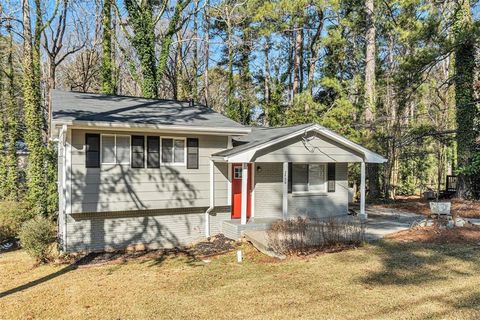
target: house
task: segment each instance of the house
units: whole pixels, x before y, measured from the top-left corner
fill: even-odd
[[[132,247],[168,247],[177,246],[220,233],[237,239],[243,230],[262,227],[274,220],[303,216],[315,218],[346,215],[348,211],[347,169],[349,163],[361,163],[361,204],[360,215],[365,218],[365,163],[383,163],[384,158],[317,124],[309,124],[278,128],[250,128],[237,123],[205,107],[186,102],[55,91],[52,95],[53,112],[52,127],[58,140],[59,237],[64,251],[88,251]]]

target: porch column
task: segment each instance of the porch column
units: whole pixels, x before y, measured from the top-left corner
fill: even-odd
[[[242,179],[241,184],[242,182],[241,193],[241,224],[243,225],[247,223],[247,211],[248,181],[248,163],[242,163]]]
[[[360,213],[359,217],[362,219],[366,219],[367,218],[367,214],[365,212],[365,187],[366,189],[365,182],[365,175],[366,177],[365,170],[365,162],[362,161],[361,164],[361,175],[360,194]]]
[[[283,162],[283,189],[282,202],[282,206],[283,220],[287,220],[288,210],[288,178],[289,180],[288,173],[288,162]]]

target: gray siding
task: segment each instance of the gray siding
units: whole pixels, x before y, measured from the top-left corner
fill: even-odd
[[[302,195],[288,194],[288,217],[296,217],[298,216],[312,218],[323,218],[333,216],[344,215],[348,214],[348,163],[336,163],[336,181],[335,192],[326,193],[321,195]]]
[[[351,150],[329,139],[320,136],[311,132],[308,136],[308,143],[303,143],[303,136],[299,136],[288,140],[278,144],[273,147],[267,148],[257,153],[254,161],[259,162],[361,162],[362,160],[361,155],[357,154]]]
[[[209,205],[209,156],[213,153],[225,149],[227,145],[227,137],[217,136],[190,136],[199,138],[199,169],[188,169],[184,166],[161,165],[159,169],[147,168],[134,169],[127,165],[108,165],[102,164],[100,168],[85,168],[85,130],[73,130],[71,156],[72,160],[71,171],[72,192],[71,199],[71,213],[90,212],[102,212],[136,210],[176,208],[204,207]],[[227,204],[227,164],[216,164],[215,179],[216,205],[222,206]],[[127,133],[133,135],[147,135],[140,132],[136,133]],[[93,131],[87,131],[93,133],[101,133]],[[100,132],[104,133],[116,133],[114,132]]]
[[[288,217],[292,218],[297,216],[313,218],[321,218],[325,217],[343,215],[348,213],[348,163],[336,163],[336,183],[335,192],[320,194],[322,195],[304,194],[288,194]],[[282,181],[283,163],[256,163],[255,167],[261,166],[261,171],[256,170],[255,177],[255,218],[282,218],[282,209],[283,187]]]
[[[282,180],[283,168],[283,163],[255,163],[254,167],[255,171],[255,218],[282,218],[282,208],[283,186]],[[259,166],[262,170],[256,170]]]
[[[133,212],[119,212],[80,214],[67,215],[67,250],[73,252],[86,251],[110,250],[131,247],[156,249],[156,248],[181,246],[205,237],[204,213],[198,211],[194,212],[174,213],[146,213],[141,211]],[[220,233],[222,221],[230,217],[230,213],[220,212],[210,215],[211,235]]]

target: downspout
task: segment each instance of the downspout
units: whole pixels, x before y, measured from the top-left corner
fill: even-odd
[[[58,142],[62,144],[63,153],[62,162],[62,181],[61,185],[62,187],[61,191],[63,200],[61,204],[62,210],[63,220],[62,245],[63,252],[65,252],[67,248],[66,244],[67,238],[66,231],[67,233],[66,204],[67,203],[66,196],[66,179],[67,167],[66,169],[67,163],[67,152],[66,147],[67,125],[62,125],[62,127],[59,135],[60,141]]]
[[[210,237],[210,214],[213,210],[215,206],[215,198],[214,177],[214,161],[210,159],[210,199],[209,204],[210,202],[209,208],[206,210],[205,215],[205,235],[207,238]]]

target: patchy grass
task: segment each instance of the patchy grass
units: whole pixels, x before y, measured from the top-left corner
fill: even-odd
[[[435,318],[480,319],[480,250],[478,246],[451,244],[442,245],[401,243],[390,241],[383,241],[357,249],[302,258],[293,257],[281,262],[263,256],[247,245],[242,246],[246,261],[242,264],[235,263],[235,252],[211,258],[210,263],[181,256],[159,259],[142,259],[98,265],[79,266],[45,265],[31,269],[34,262],[23,250],[0,254],[0,319],[60,318],[77,319],[136,319],[141,318],[184,319],[262,319],[266,318],[283,319],[301,318],[308,319],[414,319]]]
[[[407,197],[399,197],[394,201],[380,204],[376,204],[371,206],[373,208],[378,207],[399,209],[418,214],[429,215],[431,212],[429,205],[429,201],[424,199],[417,196],[411,196]],[[455,198],[451,200],[439,200],[442,201],[452,201],[452,206],[451,210],[452,214],[458,217],[469,218],[480,218],[480,201],[464,200]]]

